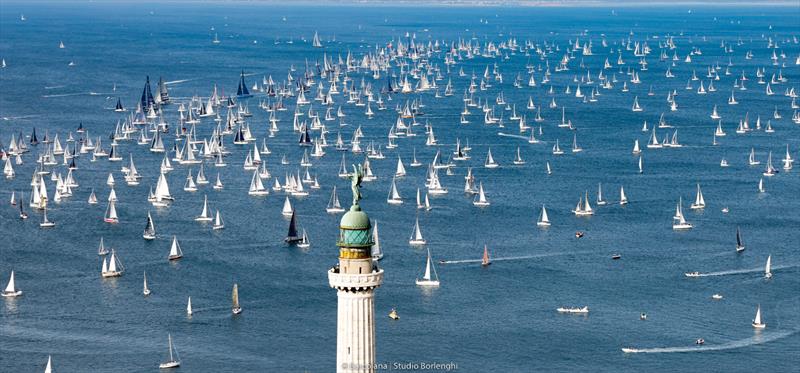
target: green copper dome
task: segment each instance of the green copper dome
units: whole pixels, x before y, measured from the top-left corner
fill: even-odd
[[[354,230],[367,229],[367,230],[371,228],[371,224],[369,219],[366,213],[362,211],[358,205],[353,205],[348,212],[344,214],[340,222],[340,228]]]
[[[362,211],[358,205],[353,205],[347,213],[342,218],[340,224],[340,236],[337,245],[341,247],[354,248],[368,248],[372,246],[371,223],[366,213]]]

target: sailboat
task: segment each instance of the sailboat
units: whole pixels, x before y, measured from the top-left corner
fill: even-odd
[[[607,202],[603,199],[602,190],[602,184],[600,183],[599,182],[598,187],[597,198],[596,203],[598,206],[602,205],[606,205]]]
[[[525,164],[525,160],[521,157],[520,147],[517,147],[516,155],[514,160],[513,163],[513,164],[518,165],[523,165]]]
[[[115,224],[119,222],[115,206],[115,201],[111,200],[108,205],[105,215],[104,220],[107,223]]]
[[[390,191],[389,196],[387,199],[387,203],[395,205],[398,205],[403,203],[403,201],[401,197],[397,188],[395,179],[393,178]]]
[[[490,205],[490,204],[485,195],[484,190],[481,182],[480,181],[479,186],[479,191],[478,195],[474,201],[473,200],[473,205],[480,207],[485,207]]]
[[[620,186],[620,205],[624,205],[628,203],[628,200],[624,190],[624,186]]]
[[[409,240],[409,244],[414,245],[425,245],[426,241],[423,237],[420,228],[419,223],[419,219],[417,218],[414,226],[412,234]]]
[[[539,218],[537,222],[537,226],[542,227],[549,227],[551,224],[548,217],[547,211],[544,204],[543,203]]]
[[[122,275],[124,271],[124,268],[116,255],[115,250],[112,249],[111,256],[108,260],[104,257],[101,272],[101,276],[105,278],[118,277]]]
[[[698,182],[697,187],[696,198],[694,203],[689,207],[692,209],[701,209],[705,208],[705,203],[704,198],[699,184]]]
[[[742,239],[739,227],[737,227],[736,234],[736,249],[737,253],[745,250],[745,246]]]
[[[188,297],[188,298],[186,310],[188,316],[189,316],[193,315],[193,311],[191,299],[191,296]]]
[[[222,190],[224,187],[224,185],[221,180],[220,175],[218,172],[215,183],[213,186],[213,189],[216,190]]]
[[[208,209],[207,194],[204,198],[203,208],[200,215],[194,219],[196,220],[194,221],[207,222],[213,220]]]
[[[296,225],[296,217],[295,212],[292,212],[290,221],[287,235],[284,242],[291,243],[295,243],[300,241],[303,237],[298,236],[298,233]]]
[[[767,163],[763,175],[769,177],[773,176],[779,172],[773,165],[772,162],[772,153],[770,150],[768,157]]]
[[[317,32],[315,31],[312,42],[312,46],[316,48],[322,48],[323,46],[321,42]]]
[[[306,248],[310,247],[310,242],[306,231],[304,227],[301,232],[303,232],[300,241],[296,245],[300,248]]]
[[[639,156],[638,163],[638,169],[640,174],[644,173],[643,172],[643,160],[642,156]]]
[[[678,202],[675,215],[673,218],[674,219],[673,224],[673,230],[684,230],[693,228],[693,225],[686,221],[682,211],[682,198],[679,198],[679,202]]]
[[[284,204],[282,210],[282,214],[283,216],[292,217],[294,213],[294,210],[288,197],[286,195]]]
[[[748,160],[749,165],[758,165],[761,163],[757,159],[756,160],[754,148],[751,148],[751,151],[749,155]]]
[[[556,139],[556,142],[552,149],[552,154],[556,155],[560,155],[564,154],[563,150],[560,148],[558,139]]]
[[[398,155],[398,160],[396,168],[395,176],[398,177],[402,177],[406,175],[406,170],[404,165],[400,157]]]
[[[148,287],[147,282],[146,271],[144,271],[143,274],[143,295],[145,296],[149,296],[151,293],[150,289]]]
[[[497,162],[494,159],[491,152],[491,149],[489,149],[487,155],[487,157],[485,163],[485,167],[488,168],[496,168],[499,166]]]
[[[762,322],[762,319],[760,305],[758,305],[757,310],[755,317],[752,322],[752,326],[757,329],[764,329],[766,326],[766,324]]]
[[[577,143],[577,136],[574,132],[573,137],[572,150],[571,148],[572,153],[576,153],[584,151],[583,150]]]
[[[22,291],[16,288],[15,281],[15,275],[12,269],[9,281],[5,289],[0,294],[4,297],[17,297],[22,295],[23,293]]]
[[[232,313],[235,315],[241,314],[242,310],[242,309],[239,303],[238,284],[234,283],[232,293]]]
[[[371,254],[373,261],[377,261],[383,258],[384,255],[381,248],[380,240],[378,230],[378,225],[377,221],[373,221],[373,225],[372,236],[373,244]]]
[[[636,96],[634,100],[634,102],[632,106],[632,111],[635,112],[639,112],[643,111],[638,101],[638,96]]]
[[[24,210],[24,202],[23,204],[24,199],[23,196],[22,192],[19,199],[20,203],[18,203],[19,209],[19,217],[24,220],[28,218],[28,216],[26,212]]]
[[[51,228],[55,226],[55,222],[49,220],[47,216],[47,208],[44,204],[42,221],[39,225],[43,228]]]
[[[174,348],[171,336],[171,334],[168,334],[168,342],[169,360],[160,364],[159,367],[161,369],[175,368],[179,367],[181,363],[178,354],[177,350]]]
[[[50,355],[49,354],[48,359],[44,372],[45,373],[52,373],[52,360]]]
[[[326,212],[331,213],[340,213],[345,211],[343,207],[341,205],[338,198],[336,186],[334,186],[332,192],[331,197],[327,206],[326,211]]]
[[[769,255],[766,262],[765,267],[765,278],[770,279],[768,278],[772,278],[771,265],[771,255]]]
[[[491,264],[491,261],[489,256],[488,247],[489,246],[485,245],[481,262],[481,266],[485,267]]]
[[[98,255],[100,256],[104,256],[108,254],[109,252],[106,248],[104,244],[104,240],[102,236],[100,242],[98,249]]]
[[[429,287],[438,287],[440,284],[436,270],[433,265],[431,256],[430,249],[427,250],[427,255],[425,271],[422,278],[416,279],[416,285],[420,286]]]
[[[212,227],[213,230],[219,230],[224,229],[224,223],[221,217],[221,215],[219,209],[217,209],[215,215],[214,221]]]
[[[148,213],[146,225],[143,232],[143,238],[146,240],[152,240],[156,238],[156,233],[153,220],[151,215],[149,211],[148,212]]]
[[[583,197],[579,198],[579,201],[576,207],[572,212],[577,216],[590,216],[594,214],[594,212],[589,202],[588,195],[588,190],[585,194],[585,200]]]
[[[170,251],[168,258],[170,260],[176,260],[182,258],[183,254],[180,246],[175,235],[173,235],[173,238]]]
[[[258,196],[263,196],[269,194],[269,190],[264,187],[263,183],[259,174],[258,170],[255,170],[252,177],[248,193],[249,195]]]

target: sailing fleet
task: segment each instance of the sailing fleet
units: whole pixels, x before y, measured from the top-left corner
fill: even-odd
[[[523,40],[509,36],[499,40],[422,40],[409,33],[362,55],[337,49],[313,32],[313,58],[275,73],[239,71],[237,88],[228,94],[215,84],[189,98],[172,95],[161,77],[154,90],[147,75],[141,95],[128,109],[129,97],[114,97],[108,109],[111,127],[81,123],[65,134],[48,127],[40,140],[36,127],[27,135],[17,128],[5,135],[1,152],[5,179],[30,178],[27,201],[22,190],[7,190],[21,219],[27,218],[23,204],[42,216],[38,227],[58,229],[75,224],[66,216],[68,204],[106,205],[101,220],[113,226],[141,225],[135,216],[146,214],[142,239],[157,242],[172,235],[166,262],[189,261],[196,251],[187,245],[187,258],[178,240],[189,232],[157,233],[153,214],[188,206],[198,215],[184,217],[221,236],[225,227],[221,212],[232,197],[254,203],[277,200],[288,227],[285,246],[309,251],[317,225],[300,226],[300,221],[314,221],[309,215],[334,216],[345,212],[335,180],[350,177],[350,162],[364,168],[364,182],[388,182],[387,205],[396,210],[414,211],[415,217],[408,243],[421,259],[422,274],[414,282],[421,288],[441,287],[431,249],[448,243],[423,237],[424,222],[460,203],[476,213],[517,206],[504,189],[504,177],[509,174],[557,178],[565,159],[584,161],[595,152],[619,152],[628,184],[660,175],[657,163],[644,174],[644,159],[670,152],[692,155],[696,148],[724,149],[731,136],[742,142],[757,136],[772,136],[800,123],[800,104],[786,72],[800,63],[785,56],[782,45],[798,43],[797,39],[721,40],[725,60],[703,60],[700,48],[679,44],[684,40],[671,34],[646,39],[634,34],[614,42],[598,34],[576,36],[567,42]],[[698,181],[668,195],[627,195],[624,186],[608,175],[606,196],[601,181],[592,197],[582,176],[568,180],[565,187],[579,195],[579,202],[548,199],[547,191],[539,191],[537,206],[528,206],[530,230],[583,224],[586,219],[602,221],[607,213],[622,214],[656,197],[662,206],[676,202],[675,210],[649,207],[651,215],[662,216],[658,234],[675,235],[706,229],[702,215],[721,203],[723,190],[718,185],[708,186],[708,203]],[[741,151],[741,143],[719,153],[721,167],[737,166],[750,176],[752,192],[766,198],[765,179],[798,184],[792,172],[797,144],[783,138],[781,148]],[[616,109],[644,123],[640,129],[614,128],[620,148],[596,148],[591,135],[592,125],[579,116],[608,97],[624,98],[625,105]],[[100,236],[101,278],[111,281],[127,273],[121,258],[137,255],[131,248],[108,248]],[[772,113],[749,112],[739,117],[730,106],[749,104],[756,93],[742,91],[751,79],[764,86],[763,96],[784,96]],[[691,129],[672,113],[685,111],[691,99],[709,105],[697,122],[707,134],[701,138],[685,136]],[[374,261],[395,255],[400,237],[380,240],[377,221],[372,232]],[[666,81],[688,79],[685,89],[657,87],[650,68],[663,68]],[[741,63],[750,59],[757,42],[766,47],[769,65],[752,68]],[[159,368],[175,368],[181,364],[170,333],[167,360]],[[13,269],[2,297],[21,297]],[[252,212],[226,211],[233,227],[242,223]],[[588,315],[589,306],[557,307],[559,313]],[[242,313],[237,282],[231,292],[233,315]],[[484,268],[493,263],[486,244],[481,255],[473,256]],[[431,102],[458,102],[442,117]],[[302,201],[319,197],[328,204],[314,212]],[[741,254],[746,248],[738,225],[735,230],[735,252]],[[765,328],[760,304],[751,325],[756,329]],[[128,192],[137,188],[149,189],[146,199],[136,199]],[[91,171],[109,175],[93,185],[87,182]],[[520,70],[505,64],[503,60],[527,60]],[[694,189],[694,200],[684,212],[684,197]],[[772,278],[771,255],[766,258],[765,278]],[[471,157],[472,147],[485,148],[485,156]],[[143,296],[152,295],[143,270]],[[464,174],[463,197],[455,185]],[[86,192],[89,203],[71,198]],[[666,103],[655,105],[656,95],[666,96]],[[188,296],[186,315],[195,313]],[[703,277],[700,272],[687,272],[685,277]],[[794,112],[786,121],[778,111]],[[86,212],[81,219],[93,218],[95,212]],[[202,204],[190,202],[202,193]],[[212,43],[221,44],[216,31]]]

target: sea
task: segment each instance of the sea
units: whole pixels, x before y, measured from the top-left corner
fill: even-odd
[[[467,7],[249,2],[1,2],[0,10],[0,116],[0,142],[7,151],[12,136],[60,138],[100,137],[107,151],[116,125],[135,110],[146,79],[166,81],[173,103],[162,108],[171,130],[163,138],[168,149],[174,145],[179,106],[196,96],[207,100],[215,84],[223,95],[234,94],[242,71],[249,87],[271,76],[277,84],[315,72],[325,57],[337,63],[349,54],[360,64],[364,56],[411,43],[440,50],[373,78],[371,70],[347,72],[355,89],[370,85],[387,105],[370,119],[340,94],[334,97],[334,111],[341,105],[347,126],[325,121],[329,145],[339,132],[347,142],[360,126],[362,148],[373,142],[386,157],[369,161],[377,180],[363,183],[361,206],[378,225],[386,279],[374,293],[378,371],[539,372],[797,371],[800,366],[800,178],[797,171],[781,169],[787,145],[794,159],[800,157],[800,125],[793,123],[790,90],[800,89],[800,7],[744,6],[542,7]],[[122,163],[79,153],[72,197],[52,202],[55,183],[45,175],[50,196],[47,213],[55,228],[41,229],[42,212],[27,206],[37,157],[48,144],[29,145],[14,178],[0,178],[0,280],[3,287],[13,269],[22,297],[0,299],[0,372],[41,372],[51,355],[54,372],[155,372],[167,358],[169,334],[182,362],[179,372],[330,372],[336,369],[337,295],[328,283],[327,272],[336,262],[339,215],[325,212],[334,185],[344,206],[351,205],[350,181],[336,176],[344,154],[346,165],[362,163],[366,155],[327,149],[309,170],[322,187],[301,198],[291,197],[299,229],[305,229],[312,246],[303,249],[283,243],[290,222],[280,213],[286,197],[282,191],[258,198],[247,195],[252,173],[242,167],[250,148],[225,139],[227,168],[206,159],[203,170],[212,183],[219,172],[224,190],[202,184],[196,193],[181,189],[191,167],[177,164],[167,176],[175,200],[169,208],[154,208],[146,200],[157,180],[162,156],[133,140],[119,141]],[[258,105],[267,98],[262,91],[238,100],[254,114],[246,119],[259,147],[265,137],[272,154],[262,156],[274,179],[297,172],[304,151],[292,126],[295,99],[286,99],[276,135],[268,138],[269,114]],[[440,150],[440,160],[449,160],[457,140],[472,147],[470,159],[438,173],[448,194],[430,197],[431,211],[416,209],[415,190],[425,188],[427,166]],[[424,59],[441,94],[449,79],[455,94],[436,98],[434,90],[412,94],[381,93],[389,80],[398,81]],[[397,149],[382,148],[402,106],[417,100],[416,137],[396,139]],[[486,126],[481,107],[470,107],[469,124],[459,124],[465,94],[472,80],[492,85],[472,94],[504,121]],[[101,238],[118,255],[126,270],[120,278],[102,279],[97,249]],[[453,65],[445,65],[446,50],[461,43],[500,47],[499,57],[460,52]],[[470,166],[476,182],[483,184],[490,206],[479,209],[462,189]],[[657,128],[658,140],[677,132],[681,148],[648,149],[645,145],[661,117],[672,128]],[[118,224],[104,223],[109,172],[116,177]],[[227,226],[221,231],[195,221],[207,196],[212,211],[220,210]],[[417,287],[429,249],[441,284],[432,290]],[[396,180],[404,205],[386,203],[399,156],[408,174]],[[139,186],[126,186],[121,171],[132,156],[142,179]],[[511,117],[515,108],[542,142],[531,145]],[[671,229],[679,198],[692,230]],[[587,193],[595,214],[577,218],[571,211]],[[407,244],[417,218],[427,243],[424,247]],[[205,117],[195,128],[199,139],[210,137],[216,123]],[[150,211],[159,237],[151,242],[141,238]],[[231,288],[238,283],[242,315],[231,315]],[[9,203],[12,193],[24,195],[27,221]],[[167,261],[173,235],[179,240],[185,257]],[[716,104],[726,136],[713,138],[718,121],[708,117]],[[557,307],[590,307],[587,315],[559,314]],[[750,325],[759,305],[767,328],[757,331]],[[548,229],[535,225],[544,204],[552,224]],[[300,109],[307,122],[309,106],[322,116],[326,106],[314,101]],[[699,183],[706,208],[690,210]],[[635,139],[642,145],[643,173],[632,150]],[[762,176],[770,152],[778,175]],[[596,103],[574,96],[578,84],[587,97],[597,88]],[[488,149],[500,166],[492,170],[483,166]],[[599,74],[614,80],[613,89],[598,88]],[[535,111],[525,108],[530,97],[545,120],[534,123]],[[426,125],[433,129],[438,145],[426,146]],[[738,135],[734,129],[746,118],[752,130]],[[646,57],[633,56],[636,43],[651,50]],[[747,250],[735,252],[737,227]],[[697,95],[701,81],[707,89],[711,80],[717,91]],[[562,110],[576,130],[560,128]],[[775,95],[766,95],[757,73],[770,84]],[[144,271],[153,294],[141,295]],[[764,266],[770,255],[773,277],[765,280]],[[619,205],[619,187],[624,187],[629,204]],[[493,264],[480,266],[485,245]],[[595,204],[600,183],[607,205]],[[591,43],[591,56],[572,47]],[[67,168],[60,164],[49,169],[66,177]],[[566,155],[551,154],[557,139]],[[761,165],[747,164],[751,148]],[[512,164],[518,147],[525,165]],[[409,167],[414,152],[424,167]],[[117,99],[130,111],[113,112]],[[573,136],[584,151],[571,153]],[[310,45],[316,31],[324,48]],[[555,71],[566,55],[568,70]],[[93,190],[101,203],[86,203]],[[644,111],[630,110],[636,98]],[[194,314],[184,311],[191,296]],[[674,93],[676,112],[666,100]],[[386,317],[394,307],[401,319]],[[739,105],[727,104],[732,91]],[[537,87],[527,86],[532,72]],[[634,71],[642,83],[630,82]]]

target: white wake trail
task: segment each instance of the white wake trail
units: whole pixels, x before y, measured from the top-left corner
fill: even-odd
[[[622,351],[626,353],[678,353],[691,352],[714,351],[726,350],[742,348],[757,345],[774,341],[779,339],[784,338],[797,332],[798,331],[785,331],[783,332],[757,334],[750,338],[728,342],[717,345],[701,345],[694,347],[671,347],[649,348],[638,349],[636,348],[623,348]]]

